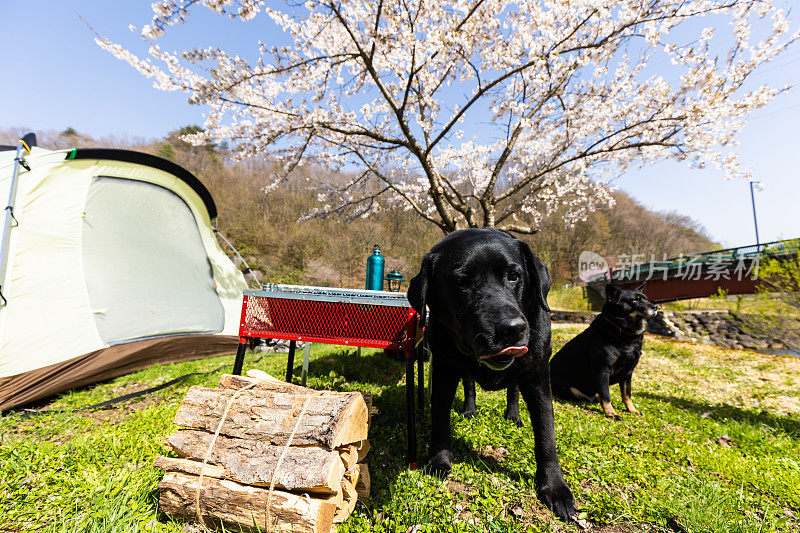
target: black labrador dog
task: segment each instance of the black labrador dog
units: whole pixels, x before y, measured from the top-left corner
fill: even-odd
[[[627,410],[634,414],[641,414],[635,407],[631,398],[631,378],[642,352],[643,334],[647,326],[646,319],[656,315],[658,307],[649,301],[643,293],[644,285],[632,290],[621,290],[610,283],[606,288],[606,301],[601,312],[584,331],[569,341],[551,360],[550,367],[552,390],[557,397],[570,400],[598,401],[607,417],[622,420],[611,405],[609,386],[619,382],[623,402]]]
[[[506,391],[507,397],[506,409],[504,414],[504,418],[513,422],[520,428],[524,425],[519,412],[519,390],[515,384],[510,384]],[[466,418],[474,418],[477,414],[475,380],[470,376],[464,376],[462,379],[464,391],[464,409],[460,414]]]
[[[438,475],[447,475],[452,464],[450,413],[459,380],[469,375],[486,390],[499,390],[514,385],[518,387],[529,409],[535,438],[536,480],[538,498],[563,520],[571,520],[576,510],[573,496],[562,475],[557,454],[548,361],[551,353],[551,326],[546,297],[551,283],[547,268],[525,243],[504,232],[491,228],[457,230],[442,239],[424,256],[420,272],[411,280],[408,295],[409,302],[420,315],[432,356],[432,439],[427,470]]]

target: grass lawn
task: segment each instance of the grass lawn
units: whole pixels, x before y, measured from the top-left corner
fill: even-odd
[[[555,402],[557,441],[563,470],[590,530],[608,533],[643,531],[800,531],[800,359],[756,354],[647,338],[645,352],[634,379],[634,400],[645,416],[625,416],[620,400],[612,400],[625,419],[619,423],[604,418],[598,406]],[[417,524],[415,531],[580,531],[579,526],[560,523],[535,499],[533,437],[527,412],[523,407],[524,429],[502,419],[505,393],[478,392],[479,417],[467,421],[453,413],[455,466],[445,481],[405,468],[404,365],[368,349],[360,359],[342,347],[314,345],[309,386],[319,388],[373,392],[377,409],[370,432],[372,495],[338,531],[406,531]],[[164,391],[104,411],[22,417],[15,413],[0,419],[0,531],[193,531],[157,513],[157,485],[162,473],[151,466],[155,456],[167,453],[163,439],[174,431],[171,420],[189,385],[215,386],[220,373],[190,379]],[[57,398],[47,409],[75,408],[146,387],[192,371],[209,370],[232,360],[232,356],[153,368]],[[270,355],[253,365],[256,356],[249,353],[245,368],[258,368],[282,377],[286,355]],[[556,326],[553,341],[557,349],[580,330],[575,326]],[[429,421],[425,413],[420,424],[420,453],[424,458]]]
[[[547,296],[548,305],[554,310],[571,311],[585,311],[590,310],[589,302],[586,298],[584,293],[586,289],[580,286],[566,287],[552,287]]]

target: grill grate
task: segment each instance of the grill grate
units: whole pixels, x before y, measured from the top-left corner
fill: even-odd
[[[245,291],[240,332],[240,337],[279,338],[293,340],[402,350],[410,347],[415,312],[401,293],[387,293],[391,297],[380,299],[384,293],[374,291],[347,291],[335,288],[326,293],[325,288],[309,287],[297,287],[297,291],[285,290],[290,286],[280,286],[281,290]]]

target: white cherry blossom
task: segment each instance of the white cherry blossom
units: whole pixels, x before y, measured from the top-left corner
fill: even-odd
[[[282,170],[269,178],[263,190],[273,191],[298,165],[311,164],[344,171],[345,179],[312,182],[320,206],[306,216],[367,216],[387,206],[404,206],[447,231],[470,226],[496,226],[513,231],[534,232],[540,219],[555,210],[563,211],[567,224],[580,220],[598,206],[612,202],[608,182],[628,169],[671,158],[696,166],[716,165],[730,177],[748,176],[735,155],[736,137],[749,113],[767,104],[783,87],[756,86],[748,78],[797,39],[783,8],[768,0],[624,0],[612,3],[596,0],[405,0],[309,0],[300,5],[248,0],[164,0],[153,3],[154,18],[137,31],[147,43],[146,59],[98,35],[97,44],[153,80],[156,89],[186,92],[189,102],[209,106],[204,131],[187,137],[196,144],[227,141],[239,158],[271,153],[282,160]],[[238,21],[260,18],[285,32],[290,43],[284,47],[258,42],[259,57],[251,61],[214,47],[165,52],[157,43],[175,24],[191,24],[191,10],[204,8]]]

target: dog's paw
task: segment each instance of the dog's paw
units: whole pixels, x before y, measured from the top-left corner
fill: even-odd
[[[466,409],[460,413],[460,415],[467,419],[471,419],[476,417],[477,415],[477,409],[473,408],[469,409]]]
[[[446,477],[450,473],[452,466],[452,461],[453,455],[451,450],[442,450],[431,456],[425,468],[425,472],[432,475],[442,478]]]
[[[643,416],[643,414],[641,411],[637,410],[632,410],[628,413],[639,416]]]
[[[519,414],[520,413],[508,413],[508,412],[504,414],[504,418],[511,421],[518,427],[522,427],[525,425],[524,424]]]
[[[563,480],[558,483],[543,486],[537,490],[537,498],[548,507],[557,517],[566,522],[570,522],[574,520],[577,512],[575,504],[574,498],[569,488]]]
[[[614,414],[607,414],[606,416],[616,421],[621,421],[623,420],[622,416],[616,413],[612,413]]]

